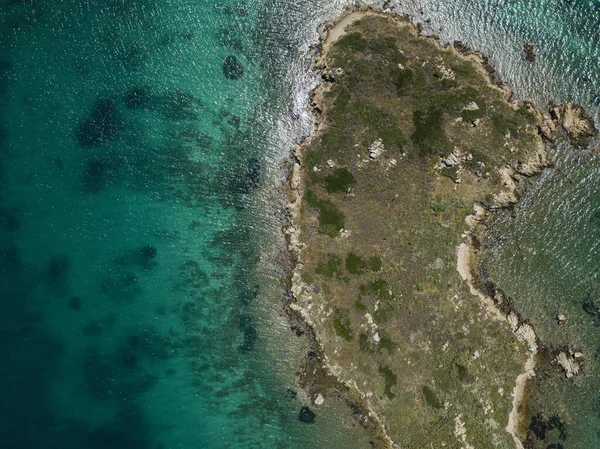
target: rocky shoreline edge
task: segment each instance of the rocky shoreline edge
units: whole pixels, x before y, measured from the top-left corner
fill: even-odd
[[[488,281],[483,281],[477,272],[477,260],[483,235],[493,215],[502,209],[512,208],[518,201],[519,185],[523,180],[537,176],[546,168],[553,166],[546,145],[554,141],[554,133],[562,128],[572,139],[586,146],[589,138],[597,133],[593,120],[584,108],[570,103],[563,106],[550,105],[547,112],[536,107],[533,103],[514,100],[512,91],[498,79],[495,71],[484,54],[471,50],[459,42],[443,46],[436,37],[423,35],[420,27],[411,22],[410,18],[368,8],[353,8],[345,10],[339,21],[328,23],[317,47],[320,51],[313,68],[321,75],[322,80],[310,95],[310,105],[314,118],[313,133],[293,148],[287,166],[287,182],[282,189],[289,200],[285,206],[286,218],[283,228],[289,259],[289,275],[283,282],[288,292],[286,312],[293,328],[298,334],[307,333],[312,348],[298,369],[297,382],[306,392],[311,404],[321,405],[326,394],[337,393],[350,408],[360,424],[374,435],[373,447],[400,448],[389,435],[384,418],[369,405],[360,389],[338,376],[320,342],[309,313],[296,303],[296,296],[304,286],[298,270],[302,265],[302,246],[298,228],[295,224],[299,215],[303,196],[303,182],[301,172],[304,150],[309,147],[314,136],[318,136],[322,129],[323,94],[328,90],[327,79],[333,75],[326,70],[325,59],[332,44],[343,35],[347,26],[367,15],[381,15],[411,26],[421,38],[431,40],[438,48],[452,49],[471,60],[476,68],[483,73],[491,86],[503,92],[507,101],[524,106],[540,115],[542,125],[537,130],[543,141],[532,158],[515,166],[505,167],[502,174],[505,190],[494,196],[493,206],[486,209],[480,204],[474,204],[473,214],[467,217],[463,243],[457,247],[457,270],[473,294],[481,299],[491,314],[501,321],[507,322],[518,339],[528,345],[530,353],[522,372],[515,381],[512,408],[506,430],[512,436],[517,448],[523,448],[523,424],[520,409],[527,393],[526,384],[535,374],[535,369],[538,364],[538,349],[541,345],[532,325],[515,310],[501,291]]]

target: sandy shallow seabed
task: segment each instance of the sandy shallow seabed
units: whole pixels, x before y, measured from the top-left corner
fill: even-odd
[[[467,284],[472,294],[481,299],[491,316],[500,321],[507,322],[519,340],[525,342],[530,352],[521,374],[516,378],[513,393],[512,410],[509,416],[506,430],[512,437],[517,448],[523,448],[519,433],[522,418],[518,412],[525,395],[527,381],[535,375],[536,356],[538,347],[535,333],[532,327],[521,322],[515,313],[510,313],[507,317],[496,305],[494,300],[476,288],[476,281],[473,274],[476,270],[477,250],[473,242],[483,229],[486,213],[481,206],[475,206],[473,214],[466,218],[467,224],[463,242],[457,248],[456,268],[461,277]],[[299,240],[299,230],[293,224],[298,216],[302,199],[302,193],[299,187],[302,183],[300,166],[303,150],[311,144],[310,137],[295,149],[293,154],[297,161],[292,166],[289,181],[291,191],[290,196],[291,201],[288,207],[291,217],[291,221],[285,231],[288,241],[289,248],[297,260],[297,268],[302,266],[302,245]],[[328,26],[326,35],[321,43],[322,50],[316,61],[317,68],[324,62],[333,44],[346,33],[346,27],[367,16],[376,16],[395,17],[391,15],[370,10],[355,10],[348,13],[335,23]],[[483,55],[475,52],[465,56],[475,63],[477,70],[485,74],[490,86],[503,91],[507,99],[511,99],[511,92],[506,86],[500,85],[493,79],[486,67],[487,63]],[[398,447],[387,434],[383,418],[370,409],[368,415],[373,418],[385,435],[384,439],[388,447]],[[320,105],[324,91],[327,87],[321,84],[314,91],[312,105]],[[313,325],[306,311],[293,302],[290,307],[302,316],[309,326]],[[298,283],[302,283],[296,268],[292,281],[292,293],[298,290]],[[507,189],[505,197],[513,197],[516,189],[516,183]],[[323,354],[324,362],[330,373],[334,373],[327,361],[327,354]],[[313,136],[318,134],[321,124],[318,117]]]

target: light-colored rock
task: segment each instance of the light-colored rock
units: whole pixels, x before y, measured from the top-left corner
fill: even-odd
[[[454,422],[455,426],[454,429],[454,435],[457,436],[461,436],[466,434],[466,426],[465,424],[462,420],[462,414],[455,416]]]
[[[301,177],[301,168],[299,163],[295,163],[292,168],[292,172],[290,180],[290,188],[293,190],[298,190],[300,185]]]
[[[595,129],[593,121],[591,118],[582,106],[575,105],[572,103],[567,103],[563,110],[563,116],[562,125],[567,132],[573,137],[590,136],[597,134],[597,130]]]
[[[454,80],[456,76],[453,70],[447,67],[443,64],[439,64],[437,67],[440,72],[441,76],[441,79],[447,79]]]
[[[436,258],[434,262],[428,265],[427,268],[431,270],[439,270],[443,269],[445,265],[442,259],[440,258]]]
[[[384,143],[383,145],[382,139],[378,139],[372,143],[368,148],[369,156],[372,159],[376,159],[380,156],[382,155],[385,150]]]
[[[569,354],[565,351],[561,351],[557,357],[556,361],[561,367],[565,373],[565,376],[570,379],[579,374],[582,368],[580,363],[581,356],[576,359],[573,355]]]
[[[539,125],[538,126],[538,130],[541,136],[550,141],[554,141],[552,133],[556,130],[556,125],[554,121],[546,117],[545,117],[543,122]]]
[[[329,168],[333,168],[335,167],[335,163],[332,159],[328,159],[326,163]]]
[[[529,158],[526,162],[519,165],[516,170],[519,174],[524,175],[530,177],[539,174],[543,169],[549,165],[548,155],[544,144],[539,136],[535,145],[535,151],[531,154]]]
[[[459,150],[458,149],[454,149],[452,153],[450,153],[447,157],[443,158],[441,158],[441,167],[444,168],[450,168],[460,164],[461,160],[461,155]]]
[[[474,171],[475,175],[482,178],[485,173],[485,165],[483,162],[479,161],[475,164]]]
[[[351,233],[351,230],[345,229],[341,229],[340,232],[340,237],[342,238],[346,238],[350,237]]]
[[[314,404],[318,406],[322,405],[324,403],[324,399],[323,395],[319,393],[315,399],[314,400]]]
[[[470,102],[468,105],[463,108],[463,110],[471,111],[475,111],[480,109],[476,102]]]

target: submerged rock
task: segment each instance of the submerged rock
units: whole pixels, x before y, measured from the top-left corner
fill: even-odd
[[[94,158],[88,161],[86,170],[82,177],[82,186],[84,191],[91,193],[97,193],[103,188],[109,179],[111,164],[101,159]]]
[[[246,194],[260,185],[261,165],[260,161],[256,158],[253,157],[248,160],[248,162],[242,173],[241,173],[231,180],[230,185],[232,190],[238,193]]]
[[[55,282],[64,280],[68,276],[70,267],[70,263],[66,256],[62,255],[58,255],[53,258],[50,262],[48,266],[47,271],[48,277],[50,282]]]
[[[140,260],[143,262],[149,261],[153,259],[157,256],[157,250],[151,245],[145,245],[144,247],[140,248],[139,253]]]
[[[288,398],[291,400],[296,400],[297,398],[297,393],[294,389],[290,388],[289,388],[286,390]]]
[[[568,319],[568,317],[566,313],[560,312],[562,313],[558,313],[556,317],[557,323],[558,325],[562,325],[566,323]]]
[[[311,424],[315,422],[316,415],[309,407],[305,406],[303,407],[302,407],[298,416],[298,418],[301,422]]]
[[[576,376],[582,372],[584,360],[583,353],[569,350],[568,352],[562,351],[559,354],[556,359],[556,362],[560,365],[564,372],[566,377],[569,379]]]
[[[528,62],[535,62],[536,60],[535,48],[532,43],[528,42],[525,42],[523,46],[523,54],[525,58]]]
[[[223,73],[225,77],[231,80],[236,80],[242,77],[244,73],[243,65],[235,56],[231,55],[226,57],[223,63]]]
[[[69,308],[75,311],[79,311],[82,306],[82,299],[79,297],[71,297],[68,302]]]
[[[134,109],[139,108],[145,106],[148,102],[150,98],[150,93],[148,89],[144,87],[137,87],[130,90],[126,93],[125,99],[125,103],[126,107],[130,109]]]
[[[257,296],[259,291],[259,286],[257,283],[256,285],[250,289],[245,289],[241,292],[239,293],[238,298],[241,303],[248,304],[252,302]]]
[[[597,135],[598,131],[595,127],[594,120],[583,107],[572,103],[567,103],[563,109],[562,118],[562,125],[569,135],[574,145],[585,146],[588,142],[590,138]]]
[[[107,143],[109,141],[119,136],[123,129],[123,122],[121,116],[115,108],[115,101],[111,99],[105,99],[96,103],[90,116],[81,123],[77,129],[76,134],[78,144],[85,148],[89,148]]]
[[[539,440],[546,440],[548,431],[558,430],[558,437],[561,441],[565,441],[567,438],[565,424],[559,416],[547,417],[544,413],[539,413],[533,417],[528,429],[532,436]],[[563,447],[553,445],[548,447]]]
[[[257,338],[258,334],[256,327],[254,326],[252,318],[249,316],[245,315],[240,318],[239,327],[243,333],[243,343],[238,346],[239,351],[243,353],[247,353],[253,351],[255,342]]]

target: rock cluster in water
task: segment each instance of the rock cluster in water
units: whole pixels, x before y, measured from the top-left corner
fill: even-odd
[[[244,73],[244,69],[242,64],[235,56],[231,55],[226,57],[223,63],[223,73],[225,77],[231,80],[236,80],[242,77]]]

